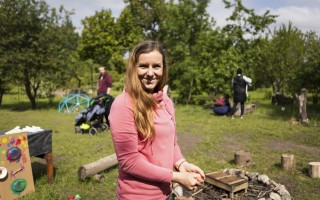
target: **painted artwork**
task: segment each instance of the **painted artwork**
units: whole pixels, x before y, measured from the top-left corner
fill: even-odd
[[[35,191],[33,178],[30,157],[28,145],[28,139],[26,133],[16,133],[18,134],[1,135],[0,138],[0,200],[11,200],[19,198],[31,192]]]

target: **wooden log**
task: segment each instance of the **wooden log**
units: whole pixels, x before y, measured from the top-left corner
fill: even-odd
[[[256,109],[256,105],[254,104],[247,104],[249,105],[245,105],[244,110],[244,114],[251,113],[255,111]],[[237,108],[234,114],[234,116],[240,116],[241,112],[240,106],[239,108]]]
[[[105,179],[106,178],[102,175],[100,174],[97,174],[93,175],[93,180],[94,180],[100,183],[104,181]]]
[[[118,164],[117,156],[114,154],[108,156],[91,163],[81,166],[78,170],[78,177],[80,180],[84,180],[88,177],[92,176],[99,173],[100,172],[112,167]]]
[[[309,168],[308,173],[309,171],[309,176],[313,178],[320,178],[320,162],[310,162],[309,164]]]
[[[281,157],[281,167],[285,170],[293,170],[295,168],[295,164],[294,155],[290,154],[282,154]]]
[[[238,166],[250,166],[252,164],[251,153],[247,151],[241,150],[237,150],[234,155],[235,160],[235,164]]]

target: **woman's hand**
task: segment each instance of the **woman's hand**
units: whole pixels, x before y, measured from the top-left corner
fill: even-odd
[[[204,182],[205,176],[204,172],[197,166],[193,164],[186,162],[188,161],[183,161],[185,162],[181,163],[178,170],[180,171],[178,172],[189,172],[196,173],[200,175],[200,179],[199,177],[198,180],[201,184]]]
[[[197,186],[201,185],[203,181],[203,180],[200,174],[191,172],[173,172],[173,176],[172,181],[178,183],[184,187],[190,190],[193,190],[197,188]]]

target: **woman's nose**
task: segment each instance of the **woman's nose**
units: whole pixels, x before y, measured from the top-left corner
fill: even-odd
[[[154,72],[152,67],[149,67],[147,73],[148,76],[153,76]]]

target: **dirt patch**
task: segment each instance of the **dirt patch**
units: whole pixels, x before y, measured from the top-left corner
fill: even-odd
[[[240,150],[244,148],[245,142],[247,141],[248,137],[247,135],[241,135],[229,134],[225,134],[222,136],[221,145],[220,143],[219,151],[214,152],[213,155],[208,155],[211,157],[213,157],[221,159],[227,159],[231,157],[229,156],[233,156],[233,154],[236,150]]]
[[[224,136],[223,134],[222,140],[221,147],[226,149],[233,150],[231,151],[239,150],[244,148],[244,145],[248,138],[248,136],[242,135],[229,134],[225,134]]]
[[[180,148],[183,154],[186,154],[191,152],[195,150],[196,145],[203,140],[203,137],[192,133],[177,133],[178,141]]]
[[[320,159],[320,147],[315,147],[298,144],[288,141],[282,141],[270,140],[266,145],[268,148],[276,150],[286,151],[295,150],[302,151],[315,156],[318,159]]]

